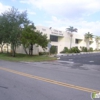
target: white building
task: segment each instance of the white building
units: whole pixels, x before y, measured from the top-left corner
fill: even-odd
[[[52,42],[50,43],[52,46],[56,46],[57,48],[57,53],[60,53],[64,48],[65,47],[71,48],[70,47],[70,37],[69,33],[65,31],[61,31],[53,28],[51,27],[37,26],[36,25],[36,29],[44,34],[47,34],[48,39]],[[82,46],[86,47],[86,43],[84,37],[84,35],[76,33],[73,33],[72,42],[72,43],[71,47],[75,47],[76,45],[80,50],[80,47],[84,47]],[[40,47],[38,47],[34,45],[33,50],[33,54],[37,54],[36,55],[40,52],[43,52],[43,49]],[[90,47],[91,47],[95,50],[97,46],[96,45],[95,39],[91,39],[93,40],[90,40]],[[17,53],[25,53],[22,46],[21,45],[18,49],[17,47]]]
[[[71,48],[70,47],[70,37],[69,33],[65,31],[61,31],[53,28],[51,27],[49,28],[41,26],[38,26],[36,27],[38,31],[39,30],[41,32],[43,32],[43,34],[47,34],[49,40],[50,38],[51,42],[50,44],[57,47],[57,53],[60,53],[64,48],[65,47]],[[84,46],[85,47],[86,47],[86,43],[84,37],[84,35],[83,34],[74,33],[73,32],[72,43],[71,47],[75,47],[76,45],[80,50],[80,47]],[[90,47],[93,47],[91,48],[96,49],[96,44],[95,39],[91,40],[90,41]]]

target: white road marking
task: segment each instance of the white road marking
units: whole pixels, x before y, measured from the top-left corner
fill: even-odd
[[[21,61],[19,62],[26,63],[32,63],[30,62]]]
[[[59,60],[60,58],[61,57],[56,58]]]
[[[95,62],[93,61],[88,61],[91,62]]]
[[[57,61],[59,62],[63,62],[70,63],[75,63],[73,62],[67,61],[59,60]]]
[[[70,61],[74,59],[69,59]]]

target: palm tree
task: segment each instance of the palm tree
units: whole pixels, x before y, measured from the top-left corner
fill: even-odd
[[[96,36],[95,39],[97,48],[96,46],[97,51],[98,50],[100,38],[100,36]]]
[[[89,50],[90,40],[92,40],[93,36],[92,33],[88,32],[87,34],[86,32],[84,36],[85,38],[87,49],[88,50]]]
[[[68,27],[70,28],[66,28],[66,29],[70,36],[70,47],[71,49],[72,42],[73,32],[77,32],[77,28],[75,28],[72,26]]]

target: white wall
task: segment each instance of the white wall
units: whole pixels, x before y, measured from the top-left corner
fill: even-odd
[[[57,33],[57,35],[55,34],[57,37],[58,35],[58,42],[51,42],[51,45],[58,46],[58,53],[60,53],[64,48],[65,47],[71,48],[70,47],[70,36],[67,32],[63,31],[62,32],[63,36],[59,36]],[[84,47],[82,46],[86,47],[86,43],[84,39],[84,35],[76,33],[73,33],[72,42],[71,47],[75,47],[76,45],[80,50],[80,47]],[[54,32],[55,29],[52,28],[51,31],[49,28],[42,26],[37,26],[37,30],[40,30],[42,32],[47,34],[49,40],[50,38],[50,33],[51,35],[53,31]],[[96,44],[95,39],[93,39],[93,43],[89,46],[92,47],[95,51],[96,47]],[[77,44],[75,43],[75,39],[81,39],[81,41]],[[46,29],[46,31],[44,31],[41,29]],[[57,31],[59,31],[58,29]]]
[[[25,54],[25,52],[22,45],[17,48],[16,49],[16,53],[20,53]],[[33,47],[33,53],[34,55],[38,55],[39,51],[39,49],[35,44]],[[26,49],[29,54],[29,52],[28,47],[27,49]]]
[[[3,52],[7,52],[7,44],[4,44],[2,50],[3,48]],[[12,45],[8,44],[8,52],[11,52],[11,46]],[[1,53],[1,49],[0,47],[0,51]]]

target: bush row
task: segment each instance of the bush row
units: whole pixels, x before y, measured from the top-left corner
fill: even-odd
[[[70,49],[69,49],[66,47],[64,47],[64,50],[59,53],[74,53],[87,52],[93,52],[93,48],[89,48],[89,49],[88,51],[86,47],[80,47],[81,50],[78,49],[78,47],[73,47]],[[50,50],[50,54],[56,54],[57,52],[57,48],[54,46],[52,46]],[[49,55],[49,52],[39,52],[39,55]]]
[[[73,47],[70,49],[69,49],[66,47],[64,47],[64,50],[59,53],[74,53],[87,52],[93,52],[93,48],[89,48],[89,49],[88,51],[86,47],[81,47],[80,46],[81,50],[78,49],[78,47]]]
[[[90,46],[89,50],[85,47],[79,47],[81,48],[81,52],[93,52],[93,48],[91,47]]]
[[[80,53],[80,49],[79,51],[78,47],[73,47],[70,49],[69,49],[66,47],[63,48],[65,49],[61,52],[59,53]]]

